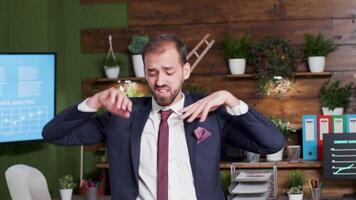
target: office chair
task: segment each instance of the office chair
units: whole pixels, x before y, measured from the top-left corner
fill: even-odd
[[[12,200],[51,200],[50,194],[48,189],[46,180],[44,176],[38,169],[22,164],[18,164],[10,167],[6,170],[5,175],[6,180],[10,194]]]

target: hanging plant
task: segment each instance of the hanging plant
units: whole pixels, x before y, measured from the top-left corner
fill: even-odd
[[[274,88],[283,87],[276,90],[277,94],[288,91],[291,87],[290,83],[294,82],[293,81],[293,73],[296,68],[296,64],[297,52],[294,46],[289,42],[285,40],[275,37],[267,36],[255,46],[252,50],[253,57],[252,62],[255,68],[256,76],[257,74],[256,90],[259,95],[269,95],[269,88]],[[286,80],[289,80],[287,85]]]

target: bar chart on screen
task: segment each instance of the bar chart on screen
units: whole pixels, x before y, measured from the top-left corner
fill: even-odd
[[[356,179],[356,134],[343,133],[341,134],[326,134],[324,137],[324,158],[323,162],[324,170],[324,174],[325,178],[336,179]]]

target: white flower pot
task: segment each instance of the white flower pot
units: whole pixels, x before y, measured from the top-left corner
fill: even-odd
[[[324,115],[342,115],[344,110],[344,108],[342,107],[338,107],[333,110],[330,110],[330,109],[326,107],[322,107],[323,116]]]
[[[72,196],[73,189],[60,189],[60,192],[61,200],[71,200]]]
[[[244,58],[237,58],[235,59],[229,59],[229,66],[231,74],[240,75],[238,74],[243,74],[245,73],[246,63],[246,59]]]
[[[311,72],[315,73],[322,72],[324,71],[325,65],[325,56],[310,56],[312,57],[308,57],[308,63],[310,71]]]
[[[303,193],[301,194],[288,194],[289,200],[303,200]]]
[[[284,146],[282,149],[277,152],[272,154],[268,154],[266,155],[267,161],[282,161],[283,157]]]
[[[245,154],[248,162],[251,163],[258,163],[260,159],[260,154],[252,152],[246,151],[245,150]]]
[[[134,70],[136,77],[144,77],[145,73],[144,75],[144,65],[143,58],[141,54],[137,55],[132,55],[132,59]]]
[[[104,66],[105,73],[108,79],[109,78],[117,78],[119,76],[120,68],[119,66],[113,67]]]

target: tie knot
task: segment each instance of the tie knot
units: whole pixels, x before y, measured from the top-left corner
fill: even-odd
[[[173,112],[174,111],[170,109],[168,110],[161,110],[159,111],[161,115],[161,120],[167,120],[169,117]]]

